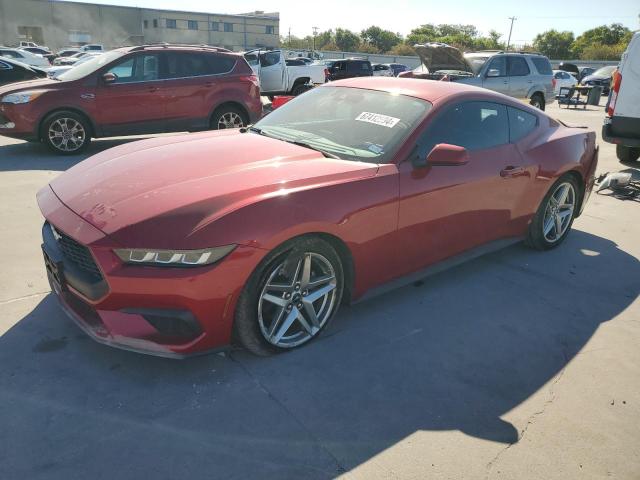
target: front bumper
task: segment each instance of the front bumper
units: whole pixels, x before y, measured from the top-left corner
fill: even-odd
[[[161,356],[179,358],[204,353],[230,344],[236,301],[250,274],[266,252],[257,248],[241,246],[215,265],[191,268],[170,268],[124,265],[113,252],[113,248],[121,246],[70,210],[58,199],[48,186],[38,193],[38,203],[47,221],[43,230],[43,248],[49,281],[64,310],[87,334],[100,343],[128,350]],[[55,237],[48,224],[54,225],[59,235],[70,238],[88,250],[99,271],[99,277],[78,276],[78,263],[76,258],[65,254],[60,247],[61,240]],[[102,282],[103,288],[95,287]],[[87,282],[92,283],[88,289]]]
[[[32,140],[37,139],[38,135],[36,126],[38,125],[39,114],[30,103],[17,105],[4,103],[0,103],[0,135],[26,140]]]

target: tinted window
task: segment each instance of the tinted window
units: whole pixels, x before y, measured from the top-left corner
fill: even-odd
[[[521,57],[508,57],[508,76],[527,76],[530,72],[529,68],[525,59]]]
[[[224,23],[224,31],[227,32],[233,32],[233,24],[231,23]]]
[[[108,72],[115,74],[117,77],[115,84],[148,81],[159,79],[158,70],[158,57],[154,54],[145,54],[127,58],[109,69]]]
[[[12,66],[7,63],[0,61],[0,70],[8,70],[13,68]]]
[[[180,53],[174,52],[167,54],[167,78],[181,78],[226,73],[232,70],[235,63],[235,59],[228,57],[214,54],[200,53]]]
[[[219,22],[211,22],[211,30],[214,31],[219,31]]]
[[[490,70],[497,70],[499,73],[498,77],[499,76],[506,76],[506,57],[497,57],[492,59],[488,67],[487,73]]]
[[[189,20],[188,23],[188,29],[193,30],[197,30],[198,28],[198,23],[197,21]]]
[[[275,32],[275,27],[270,25],[267,25],[266,28],[266,34],[274,34]]]
[[[10,58],[21,58],[23,57],[16,52],[9,50],[0,50],[0,55],[3,56]]]
[[[177,28],[177,21],[174,19],[166,19],[166,28],[170,28],[173,29]]]
[[[535,66],[539,74],[544,75],[552,75],[552,69],[549,60],[545,57],[531,57],[531,60]]]
[[[444,114],[438,116],[421,141],[420,154],[425,156],[437,144],[444,143],[461,146],[471,151],[483,149],[509,143],[509,130],[507,113],[505,105],[487,102],[466,102],[449,108]]]
[[[558,79],[562,78],[562,72],[557,72],[554,74],[554,78]]]
[[[537,126],[538,121],[537,116],[513,107],[508,107],[509,124],[510,132],[510,142],[516,142],[523,138],[533,131]]]

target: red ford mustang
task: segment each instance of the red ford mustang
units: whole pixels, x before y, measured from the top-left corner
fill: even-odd
[[[165,356],[184,356],[205,351],[236,341],[258,355],[283,351],[308,343],[322,331],[341,303],[352,301],[519,240],[541,250],[555,247],[564,240],[592,190],[597,159],[594,133],[565,126],[541,112],[498,93],[458,84],[373,77],[335,82],[308,92],[277,109],[250,128],[152,139],[122,145],[98,154],[70,169],[38,193],[38,201],[45,218],[43,251],[49,279],[65,311],[93,338],[108,345]]]

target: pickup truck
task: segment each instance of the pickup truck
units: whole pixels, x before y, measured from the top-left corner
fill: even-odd
[[[261,93],[270,97],[277,95],[299,95],[309,89],[309,85],[322,84],[326,82],[329,73],[325,65],[316,65],[318,64],[287,66],[287,58],[282,50],[252,50],[244,53],[245,58],[260,80]]]
[[[497,51],[486,51],[463,53],[456,48],[442,43],[429,43],[421,45],[414,46],[423,64],[412,71],[400,73],[400,77],[418,78],[434,80],[449,80],[490,89],[521,100],[527,100],[532,105],[542,110],[555,99],[554,91],[555,83],[552,69],[548,58],[540,54]]]

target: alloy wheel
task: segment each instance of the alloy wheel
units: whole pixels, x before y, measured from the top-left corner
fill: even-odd
[[[234,112],[227,112],[222,115],[218,120],[218,129],[242,128],[244,124],[242,117],[238,113]]]
[[[544,238],[549,242],[553,243],[559,240],[566,231],[571,223],[576,205],[576,197],[575,190],[572,184],[568,182],[564,182],[559,185],[549,199],[546,208],[542,225]]]
[[[84,144],[86,140],[86,131],[82,124],[73,118],[63,117],[52,122],[48,130],[48,137],[52,145],[58,150],[66,152],[71,152],[80,149]]]
[[[321,254],[306,252],[298,259],[294,272],[289,275],[285,270],[285,261],[275,266],[268,276],[258,302],[258,321],[263,336],[270,344],[283,348],[290,348],[303,344],[316,336],[336,308],[337,281],[334,269],[330,261]]]

